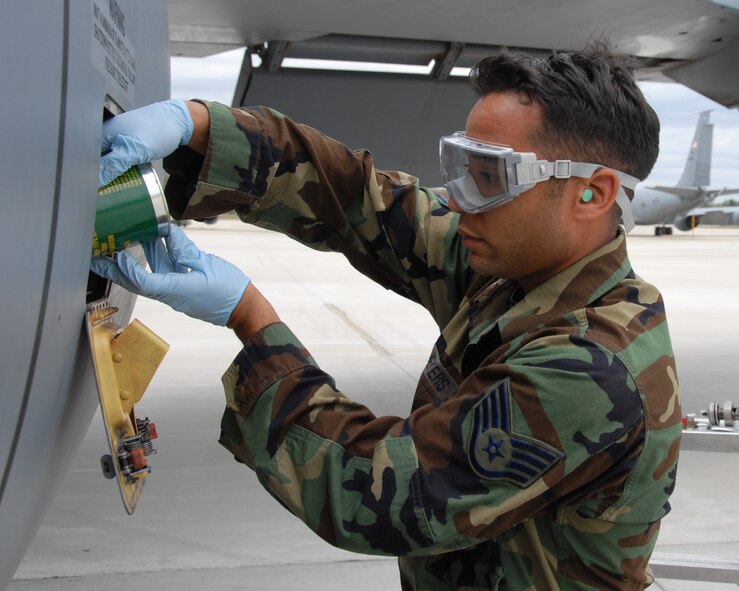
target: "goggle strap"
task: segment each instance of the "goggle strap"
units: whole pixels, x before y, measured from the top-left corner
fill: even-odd
[[[517,184],[525,185],[539,182],[547,180],[553,177],[557,179],[564,179],[572,177],[588,177],[604,166],[590,163],[574,162],[567,160],[557,160],[553,162],[545,160],[530,160],[518,163],[515,165],[517,177]],[[630,179],[636,184],[638,180],[628,175],[618,172],[622,182],[626,181],[627,187]]]
[[[517,185],[531,185],[548,179],[552,177],[559,178],[569,178],[571,175],[571,161],[567,160],[559,160],[552,162],[545,160],[529,160],[515,164],[516,176]],[[522,154],[523,157],[529,154]]]
[[[622,212],[621,219],[627,234],[635,227],[631,201],[625,192],[625,188],[629,189],[632,193],[639,181],[637,178],[622,172],[616,171],[620,180],[620,186],[615,200]],[[572,176],[585,177],[589,177],[597,170],[604,167],[600,165],[585,163],[573,163],[571,167],[572,169]]]
[[[623,187],[619,187],[619,189],[615,201],[620,208],[622,213],[621,217],[626,233],[629,233],[634,228],[635,224],[633,214],[631,201],[630,201],[625,192]]]
[[[519,184],[537,183],[552,177],[560,179],[569,178],[573,176],[587,178],[604,166],[590,163],[574,162],[567,160],[559,160],[552,162],[544,160],[535,161],[523,162],[516,165],[517,179]],[[627,188],[633,191],[639,180],[628,174],[617,171],[620,181],[620,185],[616,198],[616,202],[622,213],[622,220],[626,233],[630,232],[635,227],[631,202],[623,188]]]
[[[570,164],[571,172],[569,176],[581,177],[586,178],[592,176],[597,170],[608,167],[601,165],[589,163],[575,162]],[[613,170],[618,174],[621,185],[632,190],[633,190],[640,181],[635,177],[614,169]],[[568,161],[557,161],[557,163],[562,162],[570,162]],[[556,177],[559,178],[569,178],[567,177]]]

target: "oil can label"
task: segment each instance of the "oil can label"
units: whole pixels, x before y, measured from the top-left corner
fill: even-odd
[[[136,64],[134,47],[130,39],[126,34],[126,15],[117,0],[92,0],[92,7],[92,63],[109,81],[116,91],[116,95],[120,94],[129,105],[133,105],[135,92],[136,70]]]
[[[108,255],[126,248],[135,242],[145,242],[154,240],[160,235],[151,195],[144,181],[141,168],[135,166],[109,184],[98,189],[98,202],[92,244],[93,256]]]

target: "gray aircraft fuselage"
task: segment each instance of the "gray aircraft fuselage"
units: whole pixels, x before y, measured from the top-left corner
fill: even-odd
[[[135,299],[119,288],[88,281],[96,201],[102,119],[115,113],[169,97],[169,65],[166,4],[162,1],[108,0],[41,0],[32,2],[12,2],[3,8],[0,31],[5,50],[0,65],[3,95],[0,174],[5,215],[0,240],[0,285],[2,352],[0,356],[0,589],[4,589],[17,567],[84,436],[98,403],[84,320],[87,302],[109,294],[112,304],[118,307],[117,323],[127,325]]]

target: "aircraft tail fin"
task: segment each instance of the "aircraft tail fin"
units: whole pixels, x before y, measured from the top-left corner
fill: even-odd
[[[711,158],[712,146],[713,126],[710,122],[710,110],[700,113],[693,140],[689,152],[687,161],[681,177],[677,185],[679,187],[706,187],[710,185]]]

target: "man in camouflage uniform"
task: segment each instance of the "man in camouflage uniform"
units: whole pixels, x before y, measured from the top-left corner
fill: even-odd
[[[398,556],[402,588],[422,590],[641,589],[652,581],[647,566],[675,481],[680,431],[678,387],[663,303],[658,290],[635,275],[628,260],[618,204],[619,171],[643,180],[657,157],[659,122],[621,61],[608,53],[589,51],[535,59],[504,54],[480,62],[471,77],[480,98],[469,115],[465,135],[550,159],[566,159],[602,164],[591,176],[548,179],[500,206],[472,214],[450,198],[448,205],[408,174],[375,170],[370,153],[352,150],[267,108],[236,110],[215,103],[189,102],[186,108],[195,125],[177,141],[186,145],[167,158],[169,207],[175,218],[203,218],[235,209],[243,221],[284,232],[312,247],[342,252],[361,273],[428,308],[441,330],[406,418],[379,417],[336,387],[252,283],[234,288],[219,319],[206,319],[232,327],[245,346],[223,378],[227,402],[220,443],[256,472],[265,488],[328,543],[359,553]],[[227,263],[208,258],[178,233],[168,244],[172,268],[155,263],[161,246],[146,248],[155,273],[146,273],[125,253],[112,260],[95,261],[93,268],[137,292],[160,299],[193,316],[206,318],[166,280],[182,264],[216,283]],[[122,117],[110,136],[146,135]],[[203,302],[214,302],[226,285],[194,289]]]

